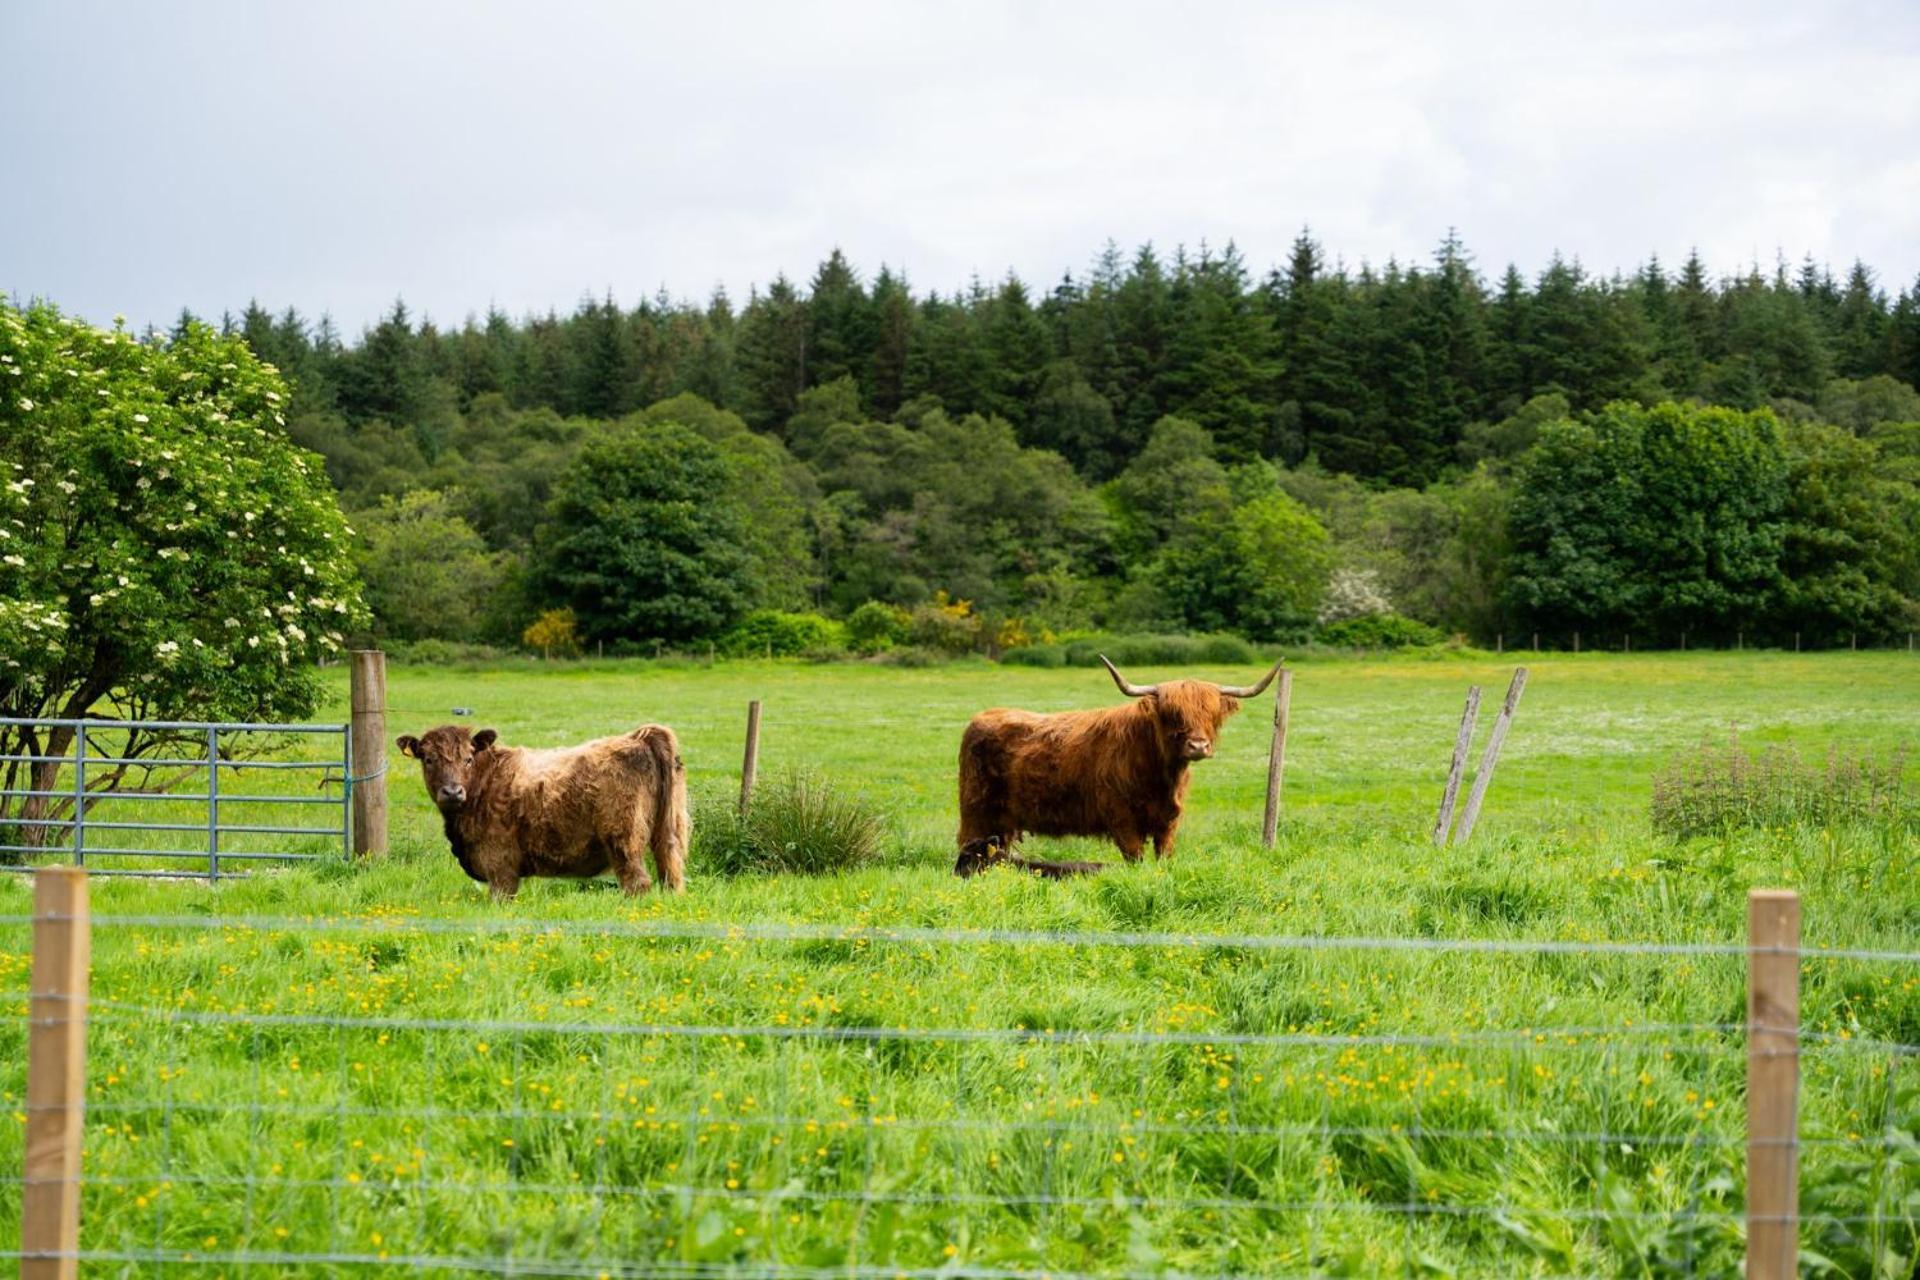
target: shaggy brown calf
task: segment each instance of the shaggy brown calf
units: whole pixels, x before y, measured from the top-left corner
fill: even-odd
[[[1042,714],[1010,709],[990,709],[974,717],[963,734],[959,764],[960,845],[991,837],[1009,847],[1025,832],[1047,836],[1092,835],[1110,837],[1130,862],[1139,859],[1145,840],[1152,840],[1157,858],[1171,856],[1193,761],[1211,757],[1221,726],[1243,700],[1258,695],[1276,678],[1279,663],[1253,686],[1229,687],[1190,679],[1145,686],[1132,685],[1102,656],[1117,686],[1136,702],[1102,710]]]
[[[568,748],[544,750],[500,747],[491,728],[472,734],[464,727],[446,724],[419,737],[403,736],[396,742],[402,754],[421,761],[426,789],[441,813],[446,836],[462,869],[473,879],[487,884],[496,899],[512,898],[522,878],[536,876],[591,877],[613,869],[625,894],[639,894],[651,886],[644,859],[649,850],[662,886],[680,891],[691,830],[684,771],[673,731],[651,723],[624,735]]]
[[[955,876],[968,879],[996,865],[1006,865],[1047,879],[1063,879],[1076,876],[1096,874],[1104,870],[1106,864],[1092,861],[1054,861],[1031,859],[1011,852],[995,837],[968,841],[959,851],[955,867]]]

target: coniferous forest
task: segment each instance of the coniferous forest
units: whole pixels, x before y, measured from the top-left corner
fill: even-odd
[[[1697,256],[1602,278],[1561,257],[1536,272],[1484,272],[1451,233],[1427,262],[1345,265],[1303,232],[1286,261],[1262,273],[1234,248],[1105,250],[1047,286],[1009,276],[950,294],[918,290],[895,269],[866,273],[837,249],[801,284],[781,276],[743,299],[583,298],[569,314],[475,316],[444,328],[400,303],[363,334],[257,303],[220,319],[293,384],[292,434],[321,455],[361,538],[370,605],[387,639],[645,647],[816,633],[766,610],[850,622],[857,647],[909,642],[993,651],[1076,631],[1234,633],[1252,640],[1465,638],[1601,646],[1903,643],[1920,613],[1920,282],[1894,292],[1861,263],[1839,276],[1812,261],[1718,274]]]

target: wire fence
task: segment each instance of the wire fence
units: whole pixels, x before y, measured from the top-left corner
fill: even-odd
[[[1747,1210],[1745,964],[1784,949],[1740,945],[873,928],[763,922],[232,918],[95,915],[79,1261],[127,1273],[673,1276],[934,1276],[1727,1275],[1739,1269],[1749,1230],[1774,1219]],[[1831,948],[1798,953],[1811,1014],[1781,1052],[1798,1060],[1799,1243],[1838,1275],[1908,1275],[1920,1245],[1920,1079],[1914,1068],[1920,953]],[[0,1144],[0,1245],[19,1255],[20,1124]],[[0,968],[11,1041],[25,1039],[25,968]],[[24,1124],[24,1054],[0,1051],[0,1094]],[[1122,971],[1137,999],[1105,995],[1089,975]]]

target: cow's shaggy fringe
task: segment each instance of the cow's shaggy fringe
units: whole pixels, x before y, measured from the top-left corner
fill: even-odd
[[[1755,753],[1743,748],[1735,735],[1723,747],[1708,741],[1671,759],[1654,777],[1651,814],[1654,829],[1675,839],[1699,835],[1719,835],[1738,830],[1802,826],[1825,827],[1854,823],[1920,827],[1920,796],[1907,777],[1905,748],[1880,761],[1863,748],[1830,747],[1823,763],[1808,762],[1790,745],[1774,745]]]
[[[838,790],[817,773],[793,772],[765,782],[756,790],[746,815],[741,815],[731,803],[704,807],[695,826],[694,858],[700,870],[723,875],[780,873],[821,874],[853,870],[877,861],[882,852],[887,825],[886,816],[857,795]]]

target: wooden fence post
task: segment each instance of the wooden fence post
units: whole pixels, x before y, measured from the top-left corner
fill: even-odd
[[[1800,901],[1794,891],[1755,889],[1749,895],[1748,1070],[1747,1280],[1792,1280],[1798,1273],[1797,1169]]]
[[[1502,707],[1486,745],[1461,817],[1455,841],[1464,845],[1470,838],[1475,826],[1500,753],[1528,675],[1528,668],[1520,667],[1515,670]]]
[[[1446,840],[1465,767],[1481,694],[1481,686],[1475,685],[1469,687],[1463,714],[1453,751],[1448,779],[1432,833],[1432,843],[1442,846]]]
[[[90,953],[88,873],[75,867],[45,867],[36,872],[21,1233],[21,1280],[71,1280],[78,1275],[77,1260],[86,1064],[85,1049]]]
[[[743,814],[747,811],[756,779],[762,704],[758,699],[749,702],[746,737],[742,769],[739,811]]]
[[[1273,737],[1271,741],[1265,807],[1263,822],[1263,848],[1272,849],[1276,842],[1279,810],[1283,780],[1285,749],[1289,721],[1292,670],[1282,667],[1275,696]]]
[[[350,654],[350,736],[353,848],[356,855],[384,855],[388,847],[386,710],[385,705],[386,673],[384,652],[376,650],[356,650]]]

